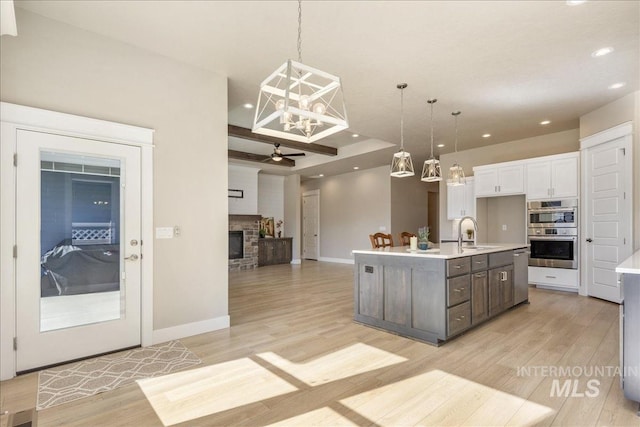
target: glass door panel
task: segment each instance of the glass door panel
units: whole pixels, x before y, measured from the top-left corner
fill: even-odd
[[[40,217],[41,221],[40,232],[40,328],[41,332],[118,319],[123,315],[121,300],[124,296],[120,288],[121,267],[120,258],[121,201],[120,196],[120,160],[41,150]]]

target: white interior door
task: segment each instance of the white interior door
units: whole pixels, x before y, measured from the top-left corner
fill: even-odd
[[[303,258],[317,260],[319,255],[319,191],[312,191],[303,194]]]
[[[141,341],[140,292],[141,267],[140,256],[141,197],[140,190],[140,147],[130,146],[18,129],[17,137],[16,200],[16,334],[17,338],[16,367],[18,372],[128,347],[139,345]]]
[[[627,188],[628,176],[632,171],[627,165],[631,155],[629,141],[624,137],[586,149],[585,176],[585,192],[584,209],[586,209],[584,239],[583,246],[586,251],[586,279],[588,295],[618,303],[622,300],[621,291],[614,268],[631,254],[632,243],[631,238],[631,188]]]

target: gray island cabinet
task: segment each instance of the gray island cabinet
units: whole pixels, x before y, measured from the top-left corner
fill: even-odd
[[[455,243],[443,243],[439,247],[425,251],[409,251],[407,247],[399,247],[353,251],[355,261],[354,282],[354,321],[437,345],[469,329],[514,306],[514,250],[525,248],[525,244],[505,244],[459,249]],[[526,282],[518,285],[528,287],[526,271],[522,280]]]

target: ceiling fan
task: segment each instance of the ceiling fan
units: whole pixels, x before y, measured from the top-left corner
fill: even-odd
[[[278,162],[282,160],[283,158],[299,156],[305,156],[305,153],[299,153],[283,154],[280,149],[279,150],[280,144],[275,142],[274,147],[274,151],[267,160],[266,158],[265,161],[272,160]]]

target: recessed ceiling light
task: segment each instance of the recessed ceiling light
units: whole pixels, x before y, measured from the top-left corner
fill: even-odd
[[[566,3],[566,4],[570,6],[574,6],[582,4],[586,2],[588,0],[567,0]]]
[[[360,168],[358,166],[354,166],[353,168],[354,170],[358,170]]]
[[[487,138],[491,137],[491,134],[487,133],[482,135],[483,138]]]
[[[551,123],[551,121],[549,120],[544,120],[540,122],[540,125],[547,125]]]
[[[618,89],[623,87],[627,84],[623,82],[618,82],[613,84],[608,87],[610,89]]]
[[[317,176],[321,177],[324,177],[324,174],[320,174]]]
[[[611,47],[605,47],[592,52],[591,56],[595,58],[595,57],[599,57],[604,56],[614,51],[615,50]]]
[[[356,138],[360,136],[360,135],[356,133],[355,133],[351,135],[353,136],[351,137]]]
[[[251,109],[254,108],[254,105],[250,103],[247,103],[243,104],[243,107],[247,109]]]
[[[437,147],[440,148],[444,147],[446,145],[444,144],[438,144]]]

